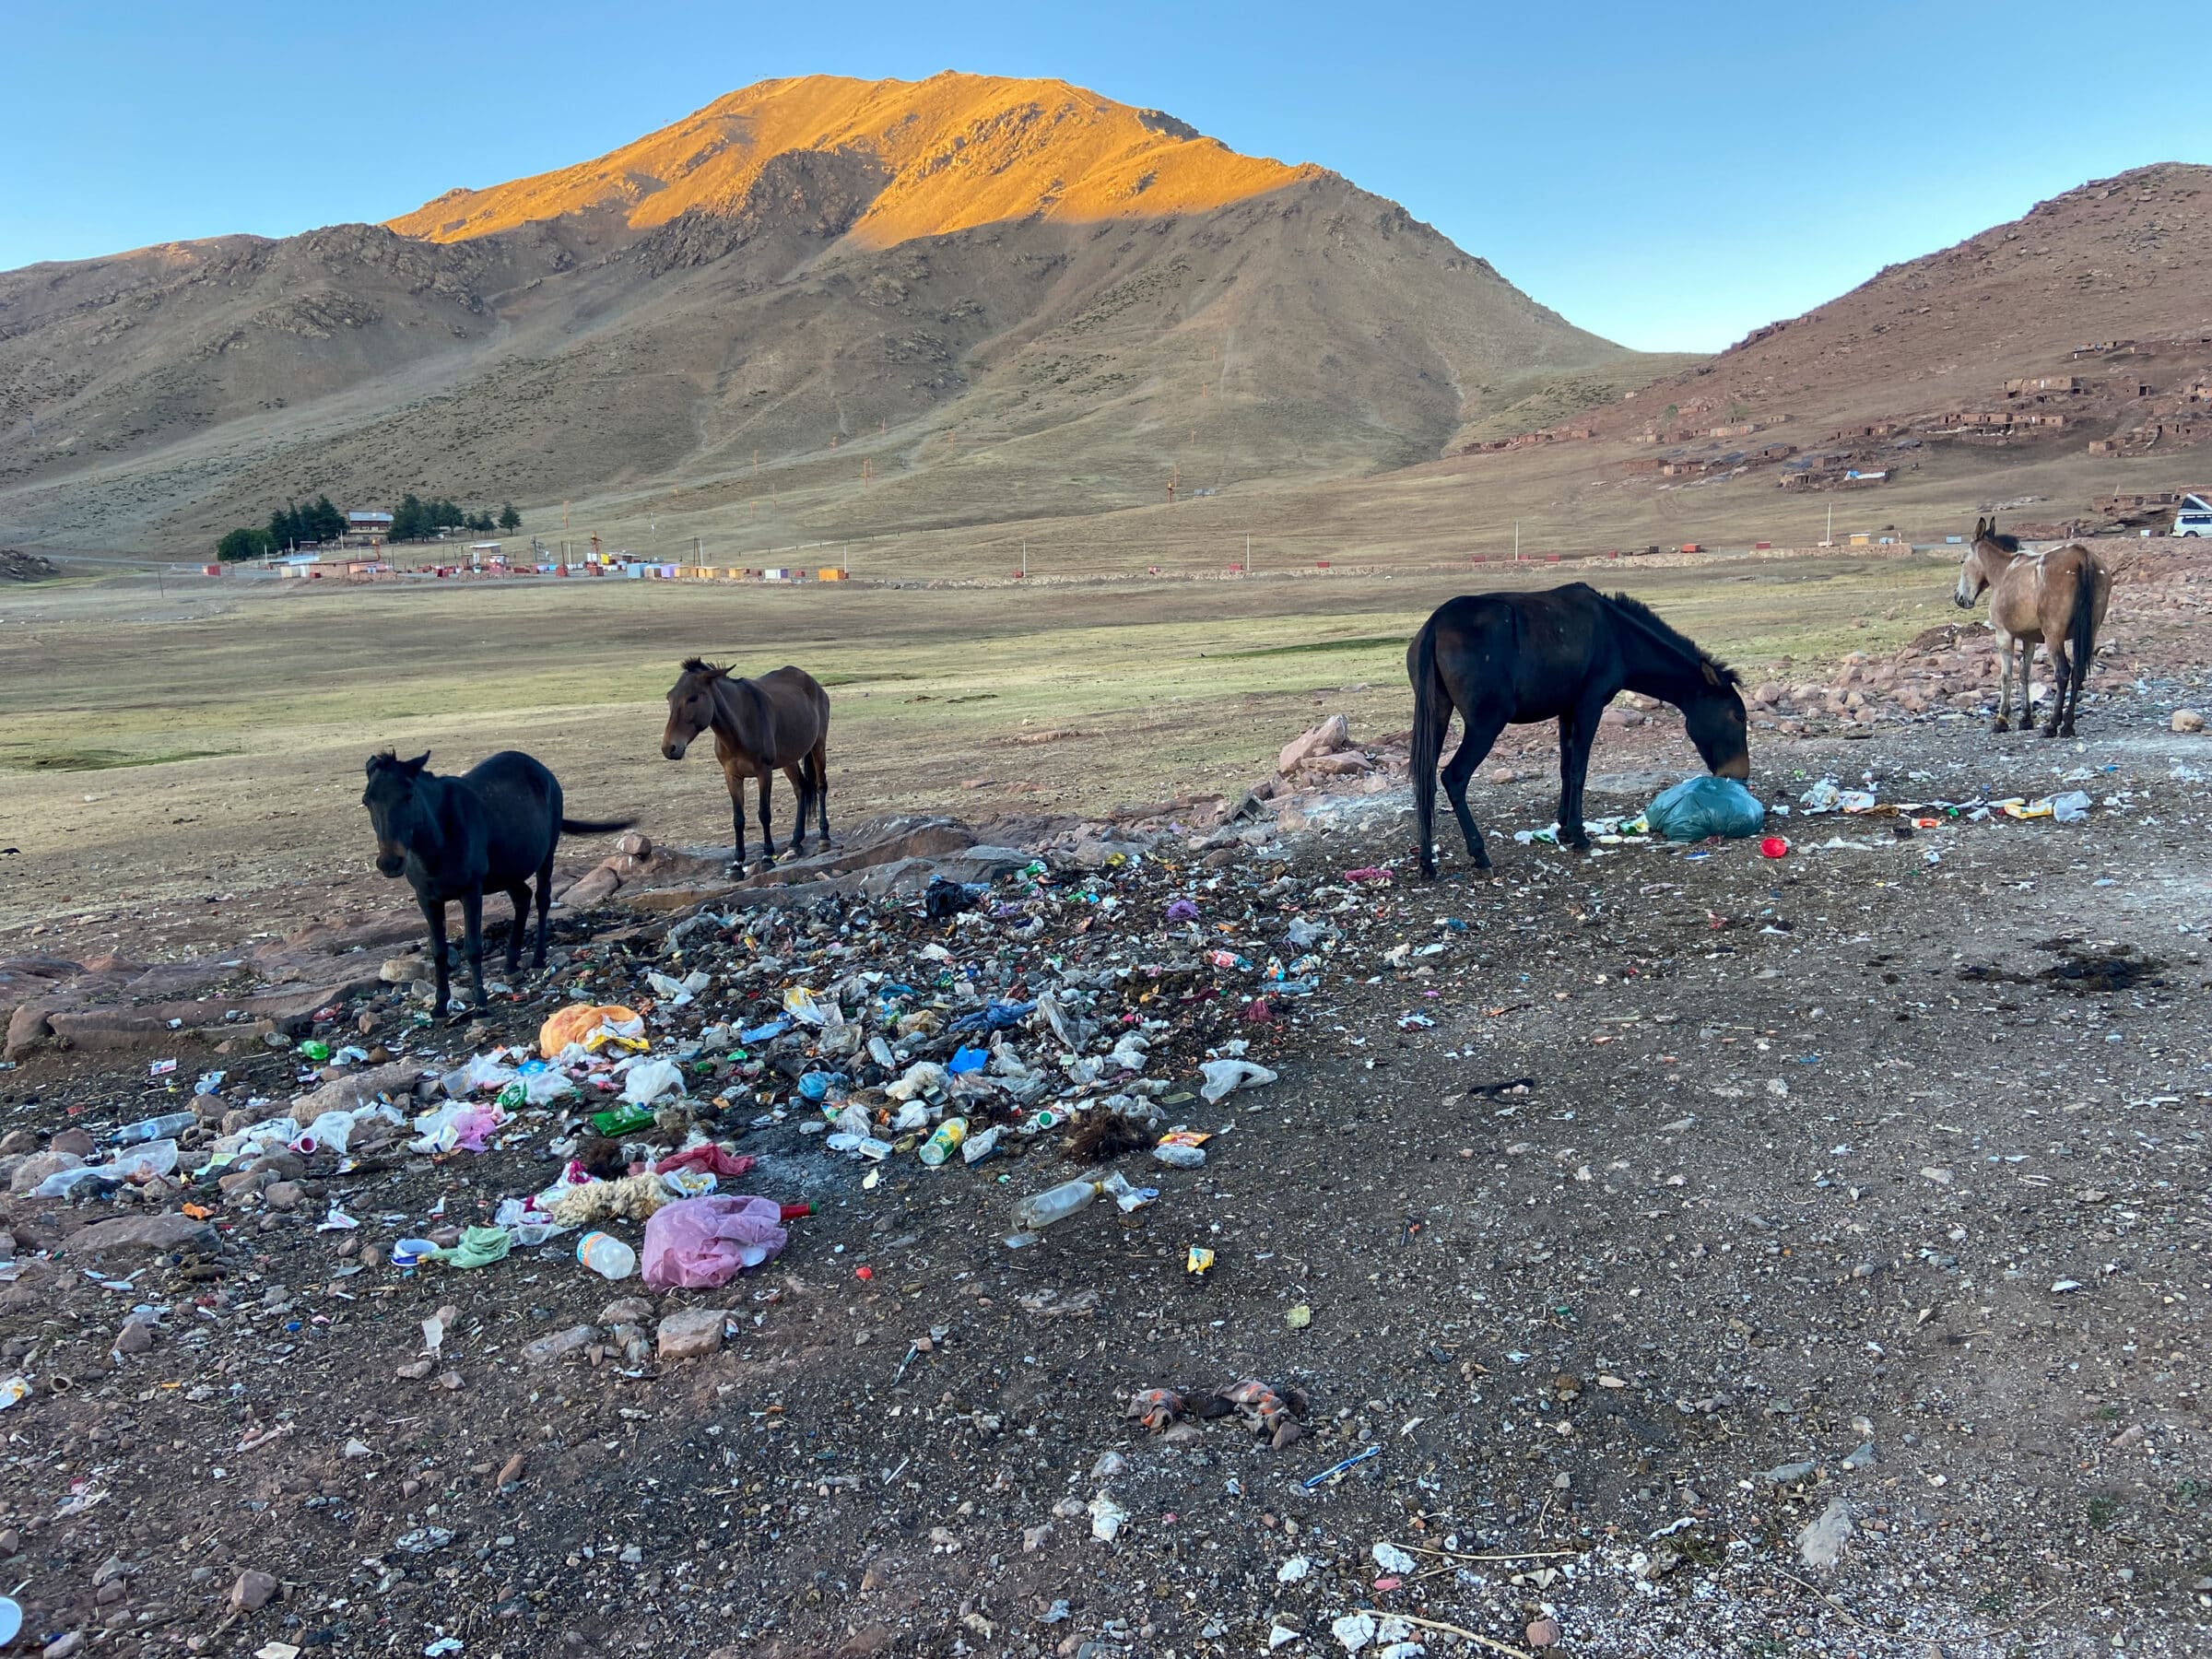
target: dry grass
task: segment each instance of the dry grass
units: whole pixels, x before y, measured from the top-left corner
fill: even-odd
[[[136,580],[13,595],[0,646],[0,844],[16,846],[0,925],[99,900],[249,888],[355,866],[363,853],[358,770],[367,753],[390,742],[455,770],[500,747],[524,747],[556,767],[578,812],[640,811],[655,836],[677,842],[727,842],[727,802],[712,765],[659,759],[662,700],[680,655],[703,651],[757,671],[795,661],[833,684],[832,820],[891,809],[1080,811],[1194,792],[1240,790],[1267,771],[1279,744],[1325,710],[1344,709],[1367,738],[1404,727],[1403,640],[1450,593],[1512,581],[1489,574],[905,590],[861,585],[786,590],[584,582],[304,590],[206,583],[180,599]],[[1838,560],[1616,569],[1612,573],[1711,647],[1747,663],[1817,658],[1909,637],[1947,607],[1948,567],[1931,560]],[[64,771],[55,759],[87,754],[126,771]]]

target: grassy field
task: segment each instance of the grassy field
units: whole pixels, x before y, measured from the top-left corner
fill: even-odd
[[[797,662],[832,686],[831,822],[888,810],[1088,810],[1202,791],[1239,791],[1267,772],[1278,746],[1322,712],[1342,709],[1368,739],[1408,724],[1403,644],[1429,610],[1453,592],[1563,579],[1493,569],[1467,573],[1080,583],[924,589],[547,582],[359,587],[206,582],[162,592],[143,577],[18,590],[0,599],[0,845],[18,847],[0,904],[0,927],[105,899],[252,888],[359,869],[370,850],[358,798],[362,759],[388,743],[456,771],[500,747],[526,747],[556,768],[576,813],[638,812],[659,840],[726,843],[727,801],[711,760],[667,764],[656,748],[677,660],[696,652],[754,672]],[[1634,590],[1707,645],[1754,668],[1894,643],[1947,613],[1947,560],[1832,559],[1610,567],[1591,575]],[[777,833],[789,830],[791,805],[778,801]]]

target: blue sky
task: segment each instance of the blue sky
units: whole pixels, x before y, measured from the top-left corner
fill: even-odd
[[[2147,0],[2119,14],[2080,5],[1630,6],[841,6],[500,4],[126,4],[12,7],[0,69],[0,268],[228,231],[283,235],[326,222],[389,218],[455,184],[481,185],[590,158],[762,76],[818,71],[916,79],[942,68],[1064,77],[1125,102],[1163,108],[1238,149],[1326,165],[1397,201],[1577,324],[1639,347],[1712,349],[2084,181],[2155,160],[2212,161],[2212,98],[2142,64],[2200,56],[2203,7]]]

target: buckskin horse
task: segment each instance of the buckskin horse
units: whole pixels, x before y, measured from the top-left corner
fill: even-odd
[[[830,702],[822,686],[802,669],[787,665],[755,680],[734,677],[730,669],[690,657],[681,664],[681,675],[667,695],[669,714],[661,747],[665,759],[680,762],[698,735],[711,728],[732,804],[735,837],[733,873],[745,872],[746,822],[743,790],[747,779],[757,779],[765,868],[777,857],[769,818],[772,771],[782,770],[798,797],[797,824],[788,850],[794,857],[805,851],[808,809],[815,811],[823,845],[831,844],[827,818],[826,742]]]
[[[2076,735],[2075,717],[2109,603],[2112,580],[2100,562],[2088,547],[2076,544],[2039,554],[2024,553],[2018,536],[1998,534],[1994,517],[1977,520],[1973,540],[1962,562],[1953,600],[1959,608],[1971,609],[1984,590],[1990,591],[1990,616],[2002,663],[2000,703],[1991,730],[2007,732],[2018,643],[2022,730],[2030,727],[2033,653],[2038,641],[2046,647],[2053,667],[2054,692],[2042,736]]]
[[[443,1015],[449,1003],[445,905],[455,899],[462,904],[465,947],[475,1004],[483,1006],[481,907],[486,890],[508,892],[515,910],[505,954],[506,971],[515,973],[531,906],[530,879],[537,879],[534,970],[545,967],[552,865],[561,833],[594,834],[628,829],[634,818],[598,821],[565,818],[560,783],[544,765],[517,750],[495,753],[458,778],[428,772],[429,753],[403,761],[388,749],[369,759],[363,802],[371,816],[378,845],[376,866],[387,877],[407,877],[428,924],[435,962],[436,1007]]]
[[[1589,846],[1582,808],[1589,752],[1606,706],[1624,688],[1658,698],[1681,709],[1691,742],[1712,773],[1742,781],[1749,776],[1747,720],[1735,673],[1686,639],[1639,601],[1575,582],[1547,591],[1462,596],[1448,601],[1429,618],[1408,647],[1408,671],[1415,696],[1412,778],[1422,875],[1435,878],[1434,794],[1442,747],[1454,710],[1464,722],[1464,736],[1441,775],[1445,791],[1477,870],[1491,865],[1467,802],[1468,779],[1507,724],[1559,721],[1560,757],[1559,840],[1573,848]]]

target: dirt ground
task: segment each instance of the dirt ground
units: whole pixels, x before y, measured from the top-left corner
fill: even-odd
[[[477,1270],[359,1268],[368,1252],[539,1187],[557,1167],[541,1127],[486,1154],[311,1165],[291,1207],[209,1196],[218,1240],[154,1256],[88,1258],[66,1236],[109,1208],[12,1199],[16,1279],[0,1299],[0,1348],[37,1382],[13,1413],[0,1498],[29,1636],[95,1653],[1173,1654],[1526,1651],[1541,1638],[1573,1654],[2196,1653],[2212,1641],[2211,1463],[2200,1416],[2206,1271],[2205,738],[2166,731],[2177,687],[2151,680],[2097,698],[2077,743],[1991,736],[1961,718],[1853,738],[1761,736],[1756,782],[1784,803],[1825,775],[1898,803],[2090,793],[2086,820],[1777,819],[1794,851],[1618,845],[1584,859],[1496,836],[1497,878],[1428,886],[1345,877],[1407,863],[1402,797],[1358,798],[1303,835],[1206,853],[1181,841],[1092,878],[1121,908],[1060,915],[1040,947],[996,920],[937,925],[865,909],[747,928],[700,959],[754,970],[733,1021],[838,948],[917,984],[996,983],[1002,994],[1162,959],[1164,904],[1188,895],[1205,935],[1258,961],[1299,916],[1341,928],[1313,994],[1254,1027],[1219,999],[1143,1005],[1109,971],[1098,1007],[1166,1018],[1186,1088],[1199,1044],[1243,1033],[1280,1082],[1170,1114],[1216,1135],[1201,1171],[1119,1163],[1160,1197],[1125,1218],[1096,1206],[1024,1251],[1006,1248],[1011,1202],[1069,1172],[1051,1143],[977,1166],[851,1163],[739,1098],[722,1123],[761,1165],[738,1186],[817,1206],[773,1265],[722,1291],[673,1291],[652,1312],[721,1306],[737,1333],[711,1359],[534,1365],[523,1350],[637,1288],[590,1278],[559,1241]],[[0,1122],[41,1137],[174,1108],[197,1070],[227,1066],[229,1093],[289,1094],[297,1059],[244,1042],[149,1080],[146,1057],[40,1052],[0,1078]],[[341,1010],[332,1030],[449,1059],[526,1034],[568,994],[631,993],[661,947],[653,929],[613,943],[566,924],[567,968],[467,1031],[417,1028],[400,987]],[[1229,1418],[1161,1438],[1124,1420],[1135,1390],[1220,1390],[1246,1376],[1308,1395],[1302,1438],[1277,1451]],[[1631,811],[1688,765],[1679,735],[1655,725],[1606,752],[1592,810]],[[1540,827],[1552,814],[1541,774],[1478,795],[1493,830]],[[1853,1528],[1833,1568],[1808,1564],[1798,1537],[1840,1498]],[[400,1378],[441,1304],[456,1309],[430,1378]],[[159,1316],[146,1352],[110,1354],[135,1306]],[[248,1570],[278,1582],[254,1612],[226,1602]],[[318,1230],[332,1200],[362,1227]]]

